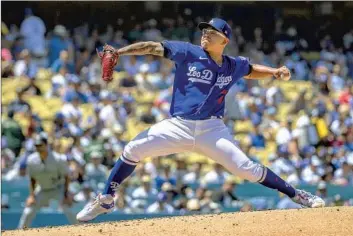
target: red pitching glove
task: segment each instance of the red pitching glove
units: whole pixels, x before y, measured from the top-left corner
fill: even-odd
[[[102,79],[107,82],[108,82],[112,81],[113,77],[112,77],[114,69],[118,61],[119,55],[117,51],[114,47],[111,46],[106,44],[103,48],[103,52],[99,52],[96,48],[98,56],[101,58],[102,74]]]

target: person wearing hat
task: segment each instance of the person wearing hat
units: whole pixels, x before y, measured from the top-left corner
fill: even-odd
[[[49,42],[48,59],[48,65],[51,66],[60,56],[61,51],[66,50],[68,51],[71,50],[71,46],[69,40],[67,39],[68,33],[66,28],[62,25],[56,25],[53,30],[53,34]],[[68,55],[71,55],[70,51]]]
[[[286,81],[290,79],[290,72],[287,67],[273,68],[251,63],[249,59],[241,56],[228,56],[223,53],[231,38],[232,29],[224,19],[214,18],[207,22],[201,22],[198,26],[202,33],[200,45],[196,45],[186,42],[167,40],[160,42],[149,41],[136,43],[117,49],[109,45],[105,45],[101,53],[102,71],[102,79],[106,81],[112,81],[113,70],[117,63],[118,57],[130,55],[153,55],[167,58],[175,63],[175,74],[169,118],[152,124],[150,128],[142,132],[127,144],[111,172],[103,192],[98,195],[95,203],[86,205],[77,215],[78,221],[87,222],[102,214],[111,212],[114,207],[114,198],[117,187],[133,173],[138,163],[147,157],[163,156],[183,152],[194,151],[201,155],[206,155],[225,168],[232,174],[251,182],[255,182],[288,195],[292,200],[308,207],[322,207],[326,204],[322,199],[303,190],[296,189],[266,167],[249,159],[238,147],[223,120],[225,109],[225,103],[224,99],[231,87],[242,78],[249,79],[258,79],[273,78]],[[211,177],[224,175],[215,171]],[[212,179],[215,183],[218,179]]]
[[[27,157],[26,168],[30,179],[29,194],[26,202],[26,206],[20,219],[18,229],[29,228],[36,214],[43,206],[47,206],[52,199],[59,201],[60,206],[67,218],[69,222],[73,224],[77,222],[74,215],[71,211],[72,201],[72,197],[68,189],[70,181],[69,178],[69,170],[67,160],[53,152],[49,146],[47,134],[43,132],[35,136],[34,143],[37,151]]]

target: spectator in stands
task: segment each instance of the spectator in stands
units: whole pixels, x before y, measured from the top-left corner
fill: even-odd
[[[341,74],[340,71],[341,69],[339,65],[334,65],[333,68],[333,72],[330,77],[329,86],[330,86],[330,90],[335,92],[343,90],[343,89],[345,85],[345,80],[339,75]]]
[[[145,172],[150,175],[152,179],[155,179],[159,173],[162,167],[162,163],[161,162],[162,156],[158,157],[153,158],[151,162],[149,162],[145,163],[144,168]]]
[[[83,114],[82,110],[79,106],[80,102],[79,98],[75,93],[67,103],[65,103],[61,110],[61,112],[64,116],[67,122],[74,118],[75,119],[79,120],[81,119]]]
[[[25,12],[25,18],[21,25],[20,30],[21,34],[24,38],[24,47],[29,50],[29,52],[34,58],[38,62],[34,63],[38,66],[46,66],[46,62],[47,61],[43,60],[47,53],[46,48],[46,42],[45,38],[46,28],[45,24],[41,18],[33,15],[32,9],[26,7]]]
[[[31,135],[44,131],[41,118],[35,113],[33,111],[31,107],[29,107],[29,108],[25,114],[25,118],[26,117],[28,121],[28,126],[25,128],[27,128],[25,132],[26,133],[26,137],[29,138],[33,136]]]
[[[102,81],[100,77],[101,75],[101,67],[99,55],[95,54],[91,56],[91,62],[89,63],[88,68],[87,79],[89,84],[97,84],[102,83]]]
[[[70,46],[70,42],[67,38],[68,33],[66,29],[63,25],[56,25],[53,32],[53,35],[49,42],[48,55],[48,65],[51,66],[59,58],[62,51],[66,51],[68,52]]]
[[[1,136],[6,139],[7,146],[10,150],[14,152],[16,158],[17,157],[18,157],[21,151],[22,145],[25,140],[25,137],[23,133],[20,125],[14,118],[14,114],[16,113],[12,110],[10,110],[7,115],[7,119],[3,121],[2,122]]]
[[[30,106],[29,104],[24,97],[24,92],[23,90],[18,88],[16,92],[17,97],[9,104],[8,109],[8,110],[12,110],[15,113],[24,113],[28,111]]]
[[[20,57],[18,61],[17,60],[14,66],[14,75],[17,76],[24,76],[30,79],[35,79],[35,77],[38,71],[38,67],[37,66],[33,61],[30,54],[29,50],[25,49],[20,53]]]
[[[64,67],[67,68],[68,72],[72,74],[75,73],[75,69],[74,64],[69,61],[69,55],[67,50],[62,50],[61,52],[60,50],[60,55],[58,59],[55,60],[51,66],[51,69],[53,73],[58,73],[60,69],[60,68]]]
[[[168,182],[174,186],[176,186],[177,182],[176,183],[176,179],[171,173],[171,167],[168,165],[164,165],[162,168],[162,173],[158,174],[155,179],[155,185],[157,190],[160,191],[162,187],[162,185],[166,182]]]
[[[2,48],[1,51],[1,74],[2,78],[8,78],[14,75],[14,71],[12,57],[11,52],[6,48]]]
[[[123,67],[123,68],[130,76],[134,76],[138,74],[140,69],[140,67],[142,63],[140,60],[137,60],[137,57],[133,55],[131,56],[129,56],[126,60],[122,61]],[[119,59],[122,60],[122,59],[123,58]]]
[[[325,201],[329,200],[327,199],[328,195],[327,190],[327,185],[325,181],[320,181],[317,186],[316,195],[320,196],[321,198],[325,199]]]
[[[265,137],[260,133],[259,126],[255,126],[254,128],[254,132],[249,134],[252,146],[258,148],[265,148],[266,144],[265,141]]]
[[[68,137],[70,136],[70,132],[68,128],[68,124],[65,120],[65,117],[63,113],[59,112],[55,114],[53,122],[53,126],[52,131],[50,134],[51,137],[54,137],[58,139],[64,137]]]
[[[49,90],[47,96],[50,97],[60,97],[64,96],[65,89],[67,85],[67,80],[66,76],[68,71],[66,67],[64,67],[64,66],[60,68],[58,73],[54,75],[51,79],[52,87],[50,91]]]
[[[225,181],[227,177],[229,174],[225,172],[223,166],[217,163],[213,163],[212,168],[213,166],[212,170],[207,173],[203,178],[203,180],[206,185],[209,184],[218,184],[222,185]]]
[[[235,201],[239,201],[238,197],[233,193],[235,193],[236,183],[232,178],[227,178],[227,179],[222,186],[222,189],[218,191],[216,190],[213,195],[213,199],[215,202],[219,202],[222,206],[227,207],[231,207],[234,200]]]
[[[292,136],[288,126],[288,122],[286,121],[282,121],[281,124],[281,126],[277,132],[276,137],[276,141],[277,145],[288,144],[289,142],[292,138]]]
[[[97,49],[100,51],[102,50],[103,44],[102,40],[100,38],[98,28],[94,28],[91,33],[91,35],[86,41],[85,47],[92,53],[93,52]]]
[[[143,33],[143,40],[148,41],[159,41],[163,39],[160,30],[156,28],[157,24],[157,22],[155,19],[151,19],[145,23],[147,28],[146,28]]]
[[[146,124],[152,124],[156,123],[156,118],[155,116],[152,112],[153,104],[149,104],[146,112],[141,115],[140,120],[142,122]]]
[[[305,183],[312,184],[317,184],[320,180],[320,176],[318,172],[319,167],[321,166],[321,161],[316,158],[311,158],[310,164],[302,170],[301,174],[301,178]]]
[[[353,165],[348,164],[347,162],[343,162],[342,166],[334,172],[334,178],[333,182],[338,185],[342,185],[344,186],[351,185],[352,187],[353,183]]]
[[[90,182],[95,192],[97,191],[101,191],[102,190],[98,188],[103,184],[104,186],[105,180],[106,182],[108,170],[106,166],[102,165],[103,157],[102,153],[98,152],[92,152],[90,155],[90,160],[85,167],[85,173],[86,181]]]
[[[152,80],[152,75],[148,73],[150,66],[149,64],[145,63],[139,67],[139,72],[141,73],[136,74],[135,79],[138,85],[138,89],[142,92],[154,92],[155,90],[151,80]]]
[[[147,207],[146,212],[147,213],[151,214],[156,213],[172,214],[176,210],[174,210],[173,206],[166,203],[167,199],[167,197],[166,193],[162,192],[159,192],[157,196],[157,201],[153,203],[149,206]]]
[[[124,130],[122,126],[118,123],[115,123],[111,128],[112,134],[108,141],[109,141],[109,144],[113,147],[113,151],[116,153],[117,152],[122,152],[123,150],[123,149],[127,143],[127,141],[121,136],[124,134]]]
[[[69,86],[66,87],[65,93],[63,99],[66,102],[68,102],[75,98],[77,98],[80,104],[89,102],[88,101],[88,97],[86,92],[82,91],[82,86],[83,88],[81,81],[79,77],[73,74],[69,74],[67,75],[66,76],[68,83],[69,81]]]
[[[118,116],[117,118],[116,112],[113,106],[113,97],[112,93],[106,90],[102,90],[100,94],[100,98],[102,102],[102,107],[100,110],[99,115],[99,119],[103,122],[105,127],[111,127],[115,124],[119,123]]]
[[[121,48],[127,45],[128,44],[127,39],[126,41],[123,37],[124,35],[123,31],[118,30],[117,32],[116,30],[113,40],[109,43],[107,44],[111,45],[116,48]]]
[[[124,88],[124,90],[128,91],[135,90],[137,85],[137,84],[133,76],[128,76],[123,78],[122,78],[119,85],[120,87]]]
[[[189,173],[185,174],[183,178],[183,183],[186,184],[194,184],[198,183],[201,177],[202,163],[198,162],[199,163],[194,163],[190,166],[189,171]]]
[[[131,197],[126,193],[126,184],[124,184],[120,186],[117,192],[117,196],[115,199],[115,203],[114,205],[117,212],[128,214],[135,213],[143,213],[144,206],[142,206],[142,209],[138,208],[140,206],[136,206],[134,209],[134,206],[130,205],[130,204],[132,201]]]
[[[80,191],[76,194],[75,193],[74,200],[75,202],[79,202],[88,203],[92,202],[96,196],[96,195],[94,192],[94,190],[89,182],[84,182]]]
[[[141,24],[136,24],[132,30],[128,33],[128,38],[131,43],[138,41],[140,41],[142,39],[143,35],[142,28]]]
[[[151,179],[148,175],[144,175],[142,178],[141,183],[142,181],[142,185],[135,189],[133,191],[131,195],[132,198],[137,201],[142,201],[144,205],[146,205],[150,199],[154,199],[154,196],[157,196],[158,192],[155,188],[152,187],[151,183]],[[135,204],[137,203],[132,203]]]
[[[88,49],[87,49],[83,47],[82,48],[81,47],[77,53],[77,58],[75,62],[75,73],[79,75],[81,74],[83,68],[85,68],[85,69],[89,66],[91,59],[91,55]],[[68,63],[72,66],[74,65],[72,63]],[[69,68],[70,73],[72,73],[72,72]],[[64,66],[66,66],[65,64]]]
[[[80,144],[80,137],[78,136],[73,136],[73,142],[69,148],[67,153],[66,153],[69,157],[69,158],[73,159],[82,166],[83,166],[87,163],[86,162],[84,159],[84,151]]]
[[[276,209],[301,209],[302,207],[302,206],[294,202],[287,196],[281,193],[279,193],[280,197],[280,199],[278,203],[276,205]]]
[[[194,198],[188,200],[186,206],[186,210],[189,212],[200,212],[201,210],[201,206],[200,199]]]

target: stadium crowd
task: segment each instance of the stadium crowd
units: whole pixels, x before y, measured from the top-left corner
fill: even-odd
[[[170,19],[150,20],[136,24],[128,33],[108,24],[104,33],[86,24],[69,30],[63,25],[58,25],[52,30],[47,29],[44,22],[28,8],[21,26],[2,24],[2,81],[18,77],[27,81],[26,85],[16,89],[16,98],[2,108],[2,121],[1,158],[2,180],[10,181],[19,178],[26,178],[26,158],[36,150],[33,141],[34,134],[45,132],[53,151],[67,159],[71,177],[70,189],[76,202],[87,202],[93,200],[96,193],[102,190],[109,171],[127,143],[135,133],[131,129],[140,130],[168,117],[174,74],[174,64],[166,59],[152,56],[131,56],[121,57],[116,68],[116,78],[110,86],[101,80],[100,60],[96,53],[106,43],[118,48],[137,41],[146,40],[159,41],[164,39],[181,40],[199,44],[201,33],[195,28],[201,17],[189,22],[180,17],[175,20]],[[255,63],[276,67],[284,65],[291,69],[293,84],[300,81],[310,85],[304,88],[296,87],[297,96],[289,96],[292,92],[272,80],[257,82],[241,80],[227,95],[225,121],[241,148],[250,158],[267,164],[276,173],[287,178],[292,185],[307,184],[317,185],[317,193],[326,198],[326,184],[353,187],[353,30],[345,33],[339,45],[335,45],[328,34],[319,40],[321,51],[311,59],[308,53],[310,46],[293,25],[285,29],[283,20],[278,19],[273,30],[275,42],[272,48],[263,37],[263,29],[255,27],[252,38],[244,38],[241,26],[233,24],[233,36],[227,49],[226,54],[247,56]],[[116,205],[117,211],[128,213],[169,213],[189,211],[220,212],[223,207],[240,206],[242,211],[253,210],[254,206],[237,197],[236,188],[238,181],[221,166],[207,161],[190,161],[186,153],[150,159],[139,165],[134,175],[120,187]],[[58,98],[62,100],[62,105],[53,118],[51,129],[46,130],[41,117],[25,99],[29,96],[40,96],[46,99]],[[46,91],[41,91],[37,75],[42,70],[47,71],[51,87]],[[336,196],[328,200],[330,205],[353,205],[353,201]],[[283,197],[276,207],[281,208],[298,208]],[[16,118],[20,113],[28,122],[27,127],[21,126]],[[85,105],[93,106],[93,111],[87,116],[81,107]],[[283,104],[287,104],[286,117],[279,117]],[[256,155],[264,150],[268,150],[272,150],[263,158]],[[205,186],[218,184],[221,188],[209,189]],[[235,128],[248,124],[243,133]],[[194,190],[190,185],[198,185]]]

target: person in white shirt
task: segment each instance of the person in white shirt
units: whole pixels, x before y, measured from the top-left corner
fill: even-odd
[[[226,179],[229,175],[223,170],[223,166],[217,163],[214,163],[213,168],[213,169],[204,176],[203,180],[205,184],[223,184]]]
[[[99,187],[104,184],[107,179],[107,175],[108,171],[107,167],[102,164],[103,158],[103,157],[102,153],[93,151],[90,156],[91,159],[89,163],[85,166],[86,180],[87,181],[91,183],[94,188],[94,190],[98,190]]]
[[[72,102],[64,104],[64,105],[62,108],[61,112],[68,121],[69,121],[72,119],[79,119],[82,117],[83,113],[81,109],[79,107],[79,99],[76,95],[72,100]]]
[[[346,162],[345,161],[342,165],[342,167],[338,169],[334,172],[334,183],[338,185],[353,185],[353,166]]]
[[[65,89],[67,85],[68,85],[66,76],[68,71],[66,67],[62,67],[59,69],[59,73],[55,74],[52,78],[51,80],[52,84],[52,88],[48,92],[47,97],[50,98],[54,96],[59,97],[63,97],[65,93]]]
[[[16,61],[15,65],[14,66],[14,74],[16,77],[23,76],[33,79],[36,75],[38,70],[35,64],[34,64],[30,54],[29,50],[25,49],[21,51],[20,56],[20,60]]]
[[[283,121],[282,123],[281,121],[281,126],[277,132],[276,137],[276,141],[277,145],[287,144],[292,138],[291,132],[290,131],[288,127],[288,123],[287,121]]]
[[[29,195],[26,202],[26,206],[20,219],[18,227],[19,229],[28,228],[35,216],[37,211],[42,207],[48,205],[50,200],[54,199],[60,202],[60,206],[70,223],[77,223],[75,216],[71,211],[70,208],[72,204],[72,198],[68,189],[70,180],[69,179],[69,171],[67,161],[62,159],[62,157],[55,154],[49,147],[47,137],[45,133],[35,136],[35,144],[37,151],[29,156],[27,160],[27,169],[30,180]]]
[[[321,165],[321,162],[315,158],[312,158],[310,165],[306,167],[302,170],[301,175],[302,180],[309,184],[316,184],[320,181],[320,177],[318,173],[318,169]]]
[[[146,175],[142,177],[142,186],[139,187],[135,189],[132,193],[132,197],[135,199],[146,199],[150,196],[155,195],[158,193],[156,189],[151,187],[151,178],[148,176]]]
[[[167,199],[167,194],[163,192],[159,192],[157,196],[158,200],[152,204],[147,208],[146,213],[150,213],[148,214],[155,213],[162,213],[173,214],[175,210],[174,211],[174,207],[166,203]]]
[[[202,163],[194,163],[191,167],[189,173],[185,174],[182,180],[184,184],[194,184],[199,182],[200,180],[201,175]]]
[[[103,90],[100,95],[100,97],[102,100],[103,106],[100,111],[99,114],[99,119],[104,123],[105,127],[111,127],[115,124],[118,123],[118,118],[117,120],[116,112],[113,106],[112,96],[111,95],[109,91]]]

